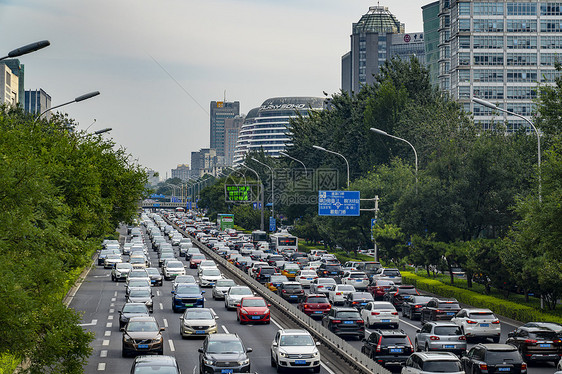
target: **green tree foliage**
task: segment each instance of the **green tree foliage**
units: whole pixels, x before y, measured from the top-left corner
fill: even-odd
[[[555,80],[555,84],[553,86],[549,85],[542,86],[540,89],[540,95],[538,101],[538,113],[536,126],[546,135],[546,139],[554,137],[560,137],[562,134],[562,77],[558,76]],[[562,66],[560,63],[556,63],[555,67],[558,72],[562,71]]]
[[[0,354],[29,359],[29,373],[81,373],[90,352],[89,342],[94,338],[78,325],[80,318],[77,313],[63,305],[62,300],[76,272],[89,263],[104,236],[113,233],[120,222],[131,222],[137,213],[138,201],[143,197],[146,174],[122,149],[115,149],[113,143],[85,133],[68,131],[68,118],[56,117],[49,122],[43,121],[33,122],[33,118],[18,109],[2,108],[0,112],[0,218],[0,274],[2,278],[1,294],[3,302],[0,306],[0,323],[2,330],[0,337]]]

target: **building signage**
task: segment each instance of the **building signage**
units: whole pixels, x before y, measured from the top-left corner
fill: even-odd
[[[321,216],[360,216],[360,191],[319,191],[318,206],[318,214]]]
[[[307,105],[303,103],[304,104],[294,104],[289,103],[285,104],[271,104],[260,107],[260,111],[269,110],[279,110],[290,109],[288,110],[295,109],[306,109]]]

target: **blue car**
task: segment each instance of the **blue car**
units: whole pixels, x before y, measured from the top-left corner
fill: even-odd
[[[203,294],[206,292],[201,290],[197,284],[187,283],[188,284],[180,283],[176,287],[172,292],[172,310],[175,312],[183,311],[189,308],[197,307],[202,309],[204,306],[204,299]]]

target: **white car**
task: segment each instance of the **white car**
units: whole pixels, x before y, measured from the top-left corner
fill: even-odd
[[[341,279],[342,284],[352,285],[358,290],[365,290],[369,284],[370,281],[366,273],[357,271],[346,271]]]
[[[185,275],[186,273],[185,268],[182,262],[175,260],[167,260],[163,266],[163,276],[165,280],[170,280],[175,278],[176,276],[181,275]]]
[[[312,270],[302,270],[297,273],[295,277],[295,281],[299,282],[303,287],[310,287],[311,283],[316,279],[318,278],[316,271]]]
[[[104,268],[109,269],[109,268],[113,268],[117,263],[122,263],[123,261],[121,255],[122,254],[109,254],[105,257],[104,262]]]
[[[423,374],[436,373],[459,374],[464,374],[465,372],[462,367],[459,357],[450,352],[416,352],[409,357],[404,364],[401,370],[401,374]]]
[[[479,337],[490,337],[495,343],[499,342],[501,331],[500,322],[498,318],[494,315],[492,311],[488,309],[470,308],[463,308],[450,320],[461,328],[467,339]]]
[[[360,312],[361,316],[365,322],[368,327],[374,327],[378,325],[389,325],[398,328],[399,324],[399,318],[398,313],[394,306],[390,302],[378,301],[372,301],[367,304]]]
[[[336,284],[334,288],[328,292],[328,299],[332,305],[336,305],[340,304],[343,305],[345,301],[345,297],[350,293],[356,291],[355,287],[351,285]]]
[[[375,274],[372,276],[373,280],[389,280],[393,282],[397,285],[403,284],[402,283],[402,278],[401,274],[399,270],[395,268],[379,268]]]
[[[194,276],[192,275],[178,275],[174,280],[172,285],[172,289],[175,289],[178,284],[183,283],[193,283],[197,284],[198,283]]]
[[[129,273],[132,269],[133,268],[131,264],[122,262],[120,263],[116,263],[111,272],[111,277],[112,281],[126,280],[127,277]]]
[[[277,370],[294,368],[298,370],[304,368],[309,369],[313,369],[316,373],[320,372],[320,354],[317,348],[318,343],[315,342],[309,332],[305,330],[291,329],[283,329],[278,330],[271,345],[271,363]]]
[[[181,257],[185,257],[185,255],[190,248],[193,248],[193,244],[191,242],[189,243],[180,243],[179,246],[179,253]]]
[[[199,283],[201,287],[211,287],[215,285],[215,284],[218,280],[223,278],[222,274],[218,268],[206,268],[204,269],[199,274]]]
[[[217,280],[212,290],[212,295],[213,299],[217,300],[220,299],[224,299],[226,293],[230,287],[236,286],[236,283],[231,279],[222,278],[224,279]]]
[[[310,288],[310,294],[328,294],[328,293],[332,288],[336,286],[336,281],[332,278],[317,278],[311,283]]]
[[[204,269],[217,269],[217,264],[212,260],[202,260],[198,267],[198,275],[200,275]]]
[[[254,294],[249,287],[245,286],[235,286],[229,288],[225,295],[225,309],[231,309],[236,308],[237,304],[239,304],[241,299],[248,296],[254,296]]]

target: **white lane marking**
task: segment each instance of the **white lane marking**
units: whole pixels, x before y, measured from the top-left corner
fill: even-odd
[[[166,318],[164,318],[163,321],[164,327],[168,328],[168,322]]]
[[[78,326],[94,326],[96,325],[98,321],[97,319],[93,319],[91,322],[91,323],[78,324]]]
[[[159,303],[160,309],[163,310],[163,304],[161,303]]]
[[[283,329],[283,327],[272,318],[270,318],[270,321],[278,327],[279,329]]]
[[[114,316],[113,315],[109,315],[108,318],[108,320],[113,320]]]
[[[110,309],[109,312],[111,314],[113,314],[115,311],[115,309]]]
[[[108,337],[111,336],[111,331],[105,331],[104,336]]]
[[[110,307],[114,307],[115,305],[116,304],[112,302],[110,305]]]
[[[414,328],[415,329],[419,329],[420,327],[414,325],[402,319],[398,320],[402,323],[403,323],[409,326]]]
[[[227,328],[225,327],[227,326],[221,325],[222,328],[225,332],[226,333],[228,334],[229,332]]]
[[[111,323],[113,322],[109,322],[107,323],[106,324],[106,328],[111,328],[113,324]]]
[[[158,289],[156,293],[157,296],[161,296],[160,292]]]
[[[175,347],[173,341],[174,340],[168,340],[170,348],[170,351],[175,352]]]
[[[104,358],[107,357],[108,351],[106,350],[101,350],[100,353],[100,358]]]
[[[115,302],[116,301],[116,297],[113,297],[111,300],[111,302]]]
[[[104,371],[106,367],[106,363],[99,363],[98,366],[97,370],[100,371]]]
[[[114,292],[114,297],[117,297],[117,291]]]
[[[110,340],[103,340],[102,345],[103,346],[109,346],[110,342]]]

